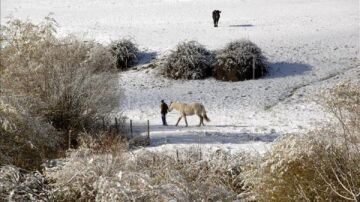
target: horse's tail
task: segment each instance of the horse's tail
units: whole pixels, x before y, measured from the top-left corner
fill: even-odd
[[[202,115],[205,120],[205,121],[210,122],[210,120],[207,116],[206,111],[204,106],[202,106],[203,110],[203,114]]]
[[[203,115],[203,116],[205,120],[205,121],[210,122],[210,120],[207,116],[206,111]]]

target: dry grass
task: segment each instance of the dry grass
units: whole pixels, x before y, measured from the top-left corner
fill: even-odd
[[[248,172],[245,178],[247,183],[257,195],[257,199],[261,201],[359,201],[360,195],[360,119],[360,91],[358,86],[346,85],[340,85],[325,95],[325,104],[337,119],[337,123],[332,123],[324,129],[317,130],[305,135],[289,135],[274,143],[272,150]]]
[[[56,21],[48,16],[43,23],[35,24],[28,21],[12,20],[2,27],[1,44],[1,73],[0,77],[1,89],[0,105],[1,121],[0,130],[6,137],[1,140],[0,148],[2,152],[1,163],[11,163],[22,167],[31,168],[30,164],[38,168],[40,161],[48,157],[51,150],[61,149],[61,145],[67,142],[67,130],[77,132],[91,129],[101,117],[106,117],[113,109],[118,108],[122,95],[121,90],[118,86],[118,78],[115,72],[115,58],[107,48],[90,41],[84,41],[72,36],[59,39],[55,37],[56,29]]]
[[[240,175],[242,171],[242,166],[248,162],[245,157],[241,155],[233,157],[220,151],[215,154],[206,160],[200,160],[198,153],[193,150],[182,153],[179,159],[175,157],[157,153],[146,151],[134,154],[124,152],[120,147],[118,151],[104,153],[100,154],[91,149],[80,149],[70,154],[66,160],[66,165],[61,169],[54,172],[48,172],[47,175],[57,182],[52,185],[56,188],[53,194],[54,200],[59,201],[168,201],[172,200],[185,201],[211,201],[226,200],[230,201],[238,199],[251,198],[251,196],[244,194],[244,189]]]
[[[41,202],[49,201],[49,194],[51,189],[46,180],[39,172],[28,172],[13,166],[2,166],[0,169],[0,200],[3,201],[43,201]]]
[[[4,28],[4,34],[6,37],[4,50],[2,51],[3,61],[5,68],[4,73],[1,77],[3,86],[8,93],[10,97],[15,97],[23,102],[22,105],[28,108],[32,113],[47,118],[57,129],[81,129],[91,124],[97,117],[105,115],[118,106],[120,95],[116,75],[112,72],[108,72],[113,64],[113,60],[108,60],[110,54],[101,54],[105,51],[92,42],[84,42],[71,36],[63,39],[58,39],[54,37],[55,28],[54,21],[48,19],[44,24],[36,25],[29,22],[23,22],[16,20],[9,22],[8,26]],[[103,67],[103,71],[99,72],[101,61],[109,61],[104,64],[110,67]]]
[[[0,141],[0,165],[12,164],[26,169],[39,169],[43,159],[48,158],[53,158],[57,153],[57,149],[60,145],[59,133],[48,123],[38,117],[33,117],[27,113],[15,107],[5,104],[0,98],[0,132],[1,136]]]

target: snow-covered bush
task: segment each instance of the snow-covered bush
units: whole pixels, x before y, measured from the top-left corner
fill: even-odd
[[[326,104],[338,120],[339,121],[323,129],[318,130],[305,135],[290,135],[286,136],[274,143],[271,151],[245,175],[247,185],[249,185],[256,194],[258,201],[358,201],[360,197],[360,93],[359,86],[344,85],[340,85],[333,90],[328,94]]]
[[[43,176],[38,172],[28,172],[19,168],[12,166],[2,166],[0,169],[0,201],[50,201],[49,199],[50,187],[47,182],[44,176]]]
[[[90,50],[89,51],[88,50],[86,63],[84,65],[86,66],[93,71],[96,72],[111,71],[116,69],[116,58],[112,53],[110,48],[102,45],[103,44],[94,43]]]
[[[240,40],[231,42],[223,49],[217,52],[216,57],[216,61],[213,68],[213,75],[216,79],[220,80],[229,81],[240,81],[244,80],[253,79],[253,63],[255,57],[255,78],[258,78],[264,75],[267,71],[267,67],[265,63],[265,59],[260,48],[252,42],[248,40]]]
[[[119,149],[124,150],[128,148],[127,137],[118,133],[113,133],[110,131],[103,131],[95,130],[97,131],[87,132],[83,132],[78,135],[79,146],[80,144],[82,148],[92,149],[91,150],[97,151],[97,153],[101,153],[112,152]]]
[[[48,172],[47,175],[56,182],[53,186],[57,188],[53,194],[54,200],[59,201],[74,201],[83,200],[106,201],[169,201],[173,200],[180,201],[213,201],[226,200],[230,201],[238,199],[251,198],[245,196],[241,177],[242,165],[248,163],[242,155],[232,157],[227,154],[219,152],[208,159],[203,160],[199,159],[199,153],[189,153],[185,152],[181,153],[179,159],[175,157],[157,153],[153,153],[148,151],[132,153],[117,152],[100,154],[88,149],[80,149],[70,154],[63,168],[54,172]]]
[[[128,39],[123,39],[121,40],[112,42],[110,45],[112,53],[116,58],[116,67],[121,70],[124,70],[134,65],[138,62],[138,58],[139,50],[137,47],[135,43]]]
[[[105,116],[111,111],[118,106],[121,93],[118,87],[118,78],[111,70],[111,52],[107,53],[97,44],[80,40],[72,36],[61,39],[55,38],[56,24],[52,18],[46,18],[44,22],[37,25],[27,21],[10,20],[7,25],[2,27],[1,43],[1,61],[2,71],[0,75],[1,90],[0,107],[1,120],[0,157],[1,164],[11,164],[30,169],[38,168],[43,160],[61,151],[62,146],[67,139],[66,130],[79,131],[91,127],[101,116]]]
[[[179,43],[173,51],[167,57],[162,70],[164,75],[170,78],[177,79],[203,79],[211,76],[211,66],[214,58],[213,54],[209,51],[202,45],[195,41],[185,42]]]
[[[81,147],[68,155],[65,165],[60,169],[56,169],[55,171],[51,170],[46,173],[49,178],[56,183],[52,185],[56,188],[52,194],[53,201],[95,201],[98,190],[96,188],[97,181],[103,177],[114,178],[121,169],[121,165],[123,164],[123,153],[121,147],[118,151],[101,153],[94,149]]]
[[[142,147],[149,146],[151,142],[149,138],[147,136],[139,135],[134,137],[129,140],[129,149],[133,149],[137,147]]]
[[[37,130],[32,125],[28,125],[28,122],[20,119],[12,119],[11,122],[17,124],[16,128],[10,131],[6,130],[3,126],[0,126],[0,131],[1,135],[0,142],[0,165],[12,164],[23,168],[30,169],[35,169],[39,168],[40,164],[42,163],[43,157],[48,157],[49,151],[55,152],[55,145],[51,145],[54,141],[56,144],[56,140],[53,139],[47,140],[51,137],[44,127],[44,129]],[[1,117],[5,114],[0,113]],[[51,131],[55,133],[54,129]]]
[[[4,40],[2,54],[2,63],[5,68],[0,78],[2,83],[2,87],[8,92],[8,98],[16,100],[31,113],[41,117],[45,117],[56,129],[76,129],[80,130],[87,127],[100,116],[105,116],[119,104],[120,92],[116,75],[109,71],[99,71],[100,63],[109,59],[108,63],[103,64],[110,66],[103,69],[110,69],[112,61],[110,56],[101,54],[104,50],[98,51],[100,45],[80,40],[72,36],[67,37],[63,39],[57,39],[54,34],[56,29],[55,23],[52,19],[48,18],[45,22],[37,25],[30,22],[24,22],[17,20],[10,21],[6,27],[3,27]]]
[[[60,144],[60,140],[58,137],[58,132],[48,123],[40,117],[31,116],[26,110],[22,109],[21,105],[18,105],[14,102],[12,106],[2,100],[4,96],[0,96],[0,132],[1,136],[0,141],[0,165],[10,164],[27,169],[38,169],[44,159],[53,157],[56,152]]]

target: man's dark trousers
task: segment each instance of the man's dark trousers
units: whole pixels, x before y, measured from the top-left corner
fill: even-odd
[[[162,114],[161,116],[163,124],[163,125],[167,125],[166,118],[166,114]]]

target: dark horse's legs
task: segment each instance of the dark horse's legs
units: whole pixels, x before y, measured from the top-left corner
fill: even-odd
[[[186,115],[184,115],[184,118],[185,122],[187,128],[188,126]]]
[[[200,120],[200,122],[198,126],[202,126],[201,125],[205,126],[204,121],[203,123],[204,117],[200,115],[198,115],[198,116]]]
[[[184,118],[186,126],[187,127],[188,127],[187,118],[186,120],[186,115],[181,115],[183,116],[180,116],[175,126],[178,126],[179,122],[180,122],[181,118]]]
[[[183,116],[180,116],[175,126],[178,126],[179,123],[182,117]]]
[[[214,23],[214,27],[218,27],[218,19],[215,18],[213,19]]]

